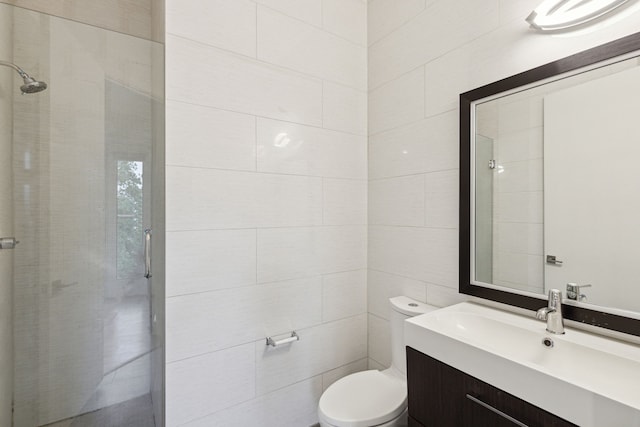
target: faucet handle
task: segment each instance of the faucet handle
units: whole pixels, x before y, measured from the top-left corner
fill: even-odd
[[[586,295],[580,293],[581,288],[591,287],[592,285],[591,284],[583,285],[578,285],[575,283],[567,283],[566,287],[567,293],[567,299],[582,301],[586,299]]]

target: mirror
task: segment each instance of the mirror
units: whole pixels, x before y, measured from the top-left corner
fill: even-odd
[[[560,289],[564,293],[566,318],[640,336],[640,276],[636,273],[640,258],[640,128],[640,32],[627,37],[462,94],[460,124],[460,292],[532,310],[544,307],[548,289]]]

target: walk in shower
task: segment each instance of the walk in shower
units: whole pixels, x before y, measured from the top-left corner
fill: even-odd
[[[164,47],[161,42],[6,4],[0,4],[0,211],[0,238],[7,238],[0,247],[0,426],[32,427],[39,426],[163,426],[164,263],[163,226]]]

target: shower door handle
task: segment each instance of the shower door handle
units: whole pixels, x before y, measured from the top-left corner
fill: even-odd
[[[14,249],[17,244],[20,243],[16,238],[12,237],[4,237],[0,238],[0,249]]]
[[[152,278],[151,269],[151,243],[152,229],[144,229],[144,259],[145,269],[144,278]]]

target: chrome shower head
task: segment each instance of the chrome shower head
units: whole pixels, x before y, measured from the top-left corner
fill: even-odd
[[[37,81],[27,75],[25,78],[23,75],[24,84],[20,88],[23,94],[30,94],[39,92],[43,91],[47,88],[47,84],[42,81]]]
[[[0,66],[6,66],[12,68],[23,78],[24,84],[20,88],[23,94],[28,94],[37,93],[43,91],[47,88],[47,84],[45,82],[36,80],[27,74],[26,72],[16,65],[10,62],[0,60]]]

